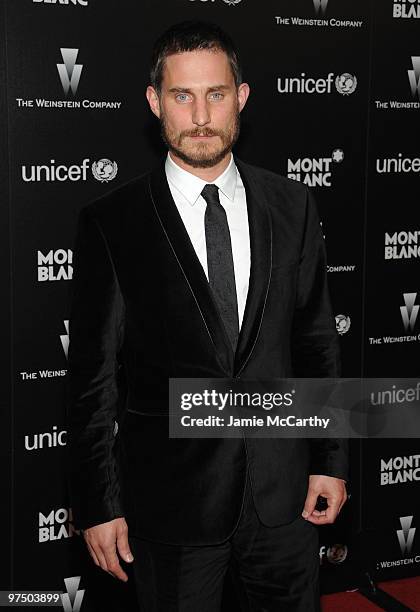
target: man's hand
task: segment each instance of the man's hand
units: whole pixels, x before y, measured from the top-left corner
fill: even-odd
[[[336,518],[347,499],[347,494],[344,480],[324,475],[309,475],[309,482],[308,491],[302,517],[316,525],[333,524]],[[315,509],[318,496],[326,497],[328,508],[325,510],[320,511]]]
[[[127,524],[124,518],[117,518],[108,522],[94,526],[83,531],[84,537],[91,556],[95,564],[115,577],[125,582],[129,579],[121,567],[117,553],[117,550],[122,559],[128,563],[132,562],[134,558],[130,550],[128,542],[128,529]]]

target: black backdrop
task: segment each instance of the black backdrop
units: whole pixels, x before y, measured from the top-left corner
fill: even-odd
[[[82,610],[92,611],[103,609],[130,610],[131,590],[96,569],[87,557],[81,538],[73,532],[64,472],[66,358],[72,249],[77,213],[83,205],[153,166],[164,152],[156,123],[144,97],[152,41],[170,24],[190,17],[218,21],[236,39],[252,94],[242,117],[242,133],[236,152],[243,159],[312,185],[320,209],[327,246],[330,287],[342,343],[344,376],[410,377],[418,374],[420,325],[416,305],[420,304],[420,217],[418,205],[420,82],[420,2],[390,0],[190,0],[119,2],[108,0],[8,0],[1,5],[0,69],[5,88],[1,89],[0,179],[1,201],[0,243],[3,285],[2,314],[1,460],[4,470],[1,518],[12,528],[3,533],[6,564],[3,588],[65,590],[64,578],[81,576],[80,589],[86,589]],[[320,556],[324,592],[359,586],[365,570],[376,580],[420,573],[419,442],[413,439],[352,442],[352,497],[335,526],[322,529]],[[72,87],[66,96],[59,72],[67,58]],[[339,544],[343,553],[339,563],[332,553]]]

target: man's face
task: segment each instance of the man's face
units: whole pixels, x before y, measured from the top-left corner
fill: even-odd
[[[206,168],[215,166],[230,152],[239,135],[239,114],[245,104],[249,91],[248,84],[242,84],[236,88],[233,74],[226,54],[220,51],[201,50],[171,55],[166,58],[160,96],[150,86],[146,93],[152,110],[160,119],[162,136],[170,151],[188,165],[197,168]]]

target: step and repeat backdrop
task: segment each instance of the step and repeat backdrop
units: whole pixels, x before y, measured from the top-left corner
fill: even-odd
[[[318,203],[328,251],[328,275],[343,357],[343,377],[367,376],[394,379],[371,401],[376,407],[418,395],[420,390],[398,387],[398,378],[417,376],[420,352],[420,209],[419,205],[420,29],[420,0],[143,0],[120,2],[113,0],[7,0],[1,7],[2,38],[0,68],[6,87],[0,94],[2,132],[0,137],[2,177],[1,246],[5,295],[1,307],[4,321],[3,346],[10,346],[9,324],[13,349],[1,365],[5,378],[0,401],[3,415],[2,463],[6,468],[2,514],[13,527],[5,536],[9,561],[2,588],[64,591],[63,609],[93,612],[105,609],[133,610],[132,582],[124,585],[97,569],[89,559],[81,536],[73,528],[64,469],[66,438],[65,415],[69,306],[75,224],[80,207],[155,165],[165,153],[157,124],[145,99],[151,48],[156,37],[173,22],[198,18],[217,22],[232,35],[239,49],[251,95],[242,117],[242,132],[236,151],[238,157],[311,186]],[[323,591],[328,592],[360,586],[367,572],[374,581],[420,574],[420,444],[417,439],[353,440],[351,498],[335,526],[320,529],[320,560]],[[225,599],[230,610],[236,608],[227,583]]]

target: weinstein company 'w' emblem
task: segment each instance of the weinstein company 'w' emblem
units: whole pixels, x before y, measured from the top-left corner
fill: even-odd
[[[408,75],[410,83],[412,95],[414,97],[418,96],[420,100],[420,56],[412,56],[411,60],[412,60],[413,69],[408,71]]]
[[[60,337],[61,342],[63,350],[67,359],[68,355],[69,341],[69,320],[64,320],[64,325],[66,332],[66,334],[61,334]]]
[[[320,13],[325,14],[327,9],[328,4],[328,0],[313,0],[314,7],[316,14]]]
[[[411,526],[413,520],[413,516],[407,516],[405,517],[400,517],[401,530],[397,530],[397,535],[401,551],[403,555],[407,555],[411,552],[413,545],[414,536],[417,529]]]
[[[74,96],[76,95],[83,66],[82,64],[76,64],[78,49],[64,48],[60,49],[62,57],[64,63],[60,64],[57,64],[57,67],[61,82],[65,95],[68,95],[70,88]]]
[[[240,1],[241,3],[241,0],[223,0],[226,4],[234,6],[235,5],[239,4]]]
[[[408,331],[409,329],[413,331],[415,326],[419,311],[420,306],[414,304],[418,293],[404,293],[403,295],[405,306],[400,306],[400,310],[405,330]]]
[[[82,577],[78,576],[73,577],[64,579],[66,587],[67,593],[61,595],[62,602],[63,608],[65,612],[79,612],[81,607],[85,591],[86,590],[78,590],[81,578]]]

